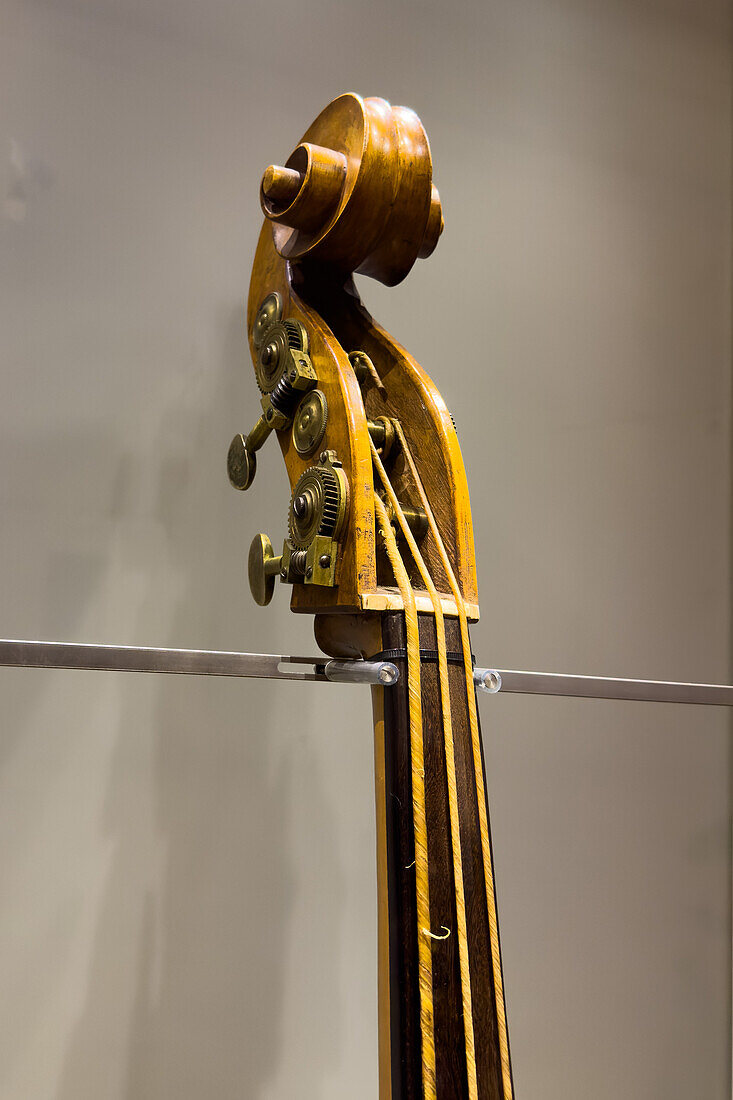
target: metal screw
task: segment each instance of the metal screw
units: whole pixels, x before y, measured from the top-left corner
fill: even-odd
[[[273,417],[273,409],[269,408],[266,413],[266,420],[271,421]]]
[[[293,382],[296,380],[297,376],[297,371],[293,370],[290,374],[290,381]]]
[[[306,571],[305,575],[307,579],[311,579],[313,574],[313,568],[309,566],[306,570]]]
[[[307,501],[304,495],[300,495],[293,500],[293,511],[296,517],[301,518],[305,513],[307,509]]]
[[[331,558],[329,554],[323,554],[319,557],[319,565],[324,569],[329,567],[331,563]]]
[[[284,580],[287,576],[287,570],[284,566],[281,570],[280,575]]]

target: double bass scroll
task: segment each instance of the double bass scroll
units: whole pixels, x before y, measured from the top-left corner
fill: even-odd
[[[276,435],[290,481],[291,497],[281,551],[265,534],[254,537],[249,558],[250,587],[257,603],[267,604],[280,584],[291,585],[291,610],[315,615],[316,640],[333,657],[390,656],[402,673],[395,688],[373,688],[377,825],[380,1100],[511,1100],[513,1095],[484,770],[468,626],[479,615],[470,507],[465,472],[452,419],[434,383],[405,349],[371,318],[355,290],[353,273],[368,275],[390,286],[404,279],[417,259],[432,254],[444,225],[427,136],[414,111],[346,93],[324,109],[283,164],[270,164],[263,176],[259,197],[265,218],[253,265],[246,326],[262,408],[253,428],[232,440],[227,465],[233,486],[247,490],[256,476],[258,454]]]

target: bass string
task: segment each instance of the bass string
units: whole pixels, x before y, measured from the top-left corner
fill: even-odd
[[[478,1090],[475,1048],[465,894],[456,772],[455,744],[453,735],[444,615],[439,595],[407,522],[406,518],[373,442],[371,442],[372,456],[384,488],[424,583],[430,595],[435,615],[441,701],[445,748],[446,769],[455,891],[459,958],[469,1100],[478,1100]],[[439,938],[427,927],[420,930],[432,938]]]
[[[464,661],[469,716],[483,858],[492,963],[504,1100],[512,1100],[513,1095],[501,958],[492,856],[488,820],[475,690],[473,682],[473,666],[465,603],[421,479],[400,422],[395,420],[395,429],[413,478],[442,562],[458,611]]]
[[[424,1100],[437,1100],[432,965],[432,955],[429,935],[420,935],[420,929],[430,930],[429,890],[422,709],[420,681],[419,629],[415,599],[405,566],[400,555],[385,506],[381,499],[375,494],[374,501],[379,530],[404,603],[408,676],[408,703],[410,731],[417,916],[418,924],[418,956],[423,1089]]]

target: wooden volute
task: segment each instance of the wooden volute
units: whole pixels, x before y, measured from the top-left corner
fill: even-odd
[[[229,475],[236,488],[248,488],[256,473],[258,451],[276,434],[293,492],[281,555],[265,535],[256,536],[250,555],[250,584],[257,603],[268,603],[279,580],[292,586],[291,608],[314,614],[317,641],[335,658],[388,654],[401,671],[397,686],[374,689],[379,945],[380,1100],[512,1100],[512,1089],[483,761],[467,624],[479,617],[470,503],[455,427],[437,388],[413,358],[371,318],[359,299],[352,277],[356,271],[393,286],[434,249],[444,226],[427,137],[415,112],[377,98],[337,97],[314,121],[289,157],[265,169],[259,195],[265,219],[254,259],[246,327],[263,410],[251,432],[234,437],[229,455]]]
[[[261,202],[264,215],[274,223],[273,239],[278,252],[287,259],[313,259],[349,275],[352,271],[371,276],[391,287],[403,279],[419,256],[428,256],[434,249],[443,226],[439,195],[432,183],[432,166],[427,136],[416,114],[407,108],[393,107],[383,99],[346,94],[333,101],[315,120],[283,167],[270,165],[262,179]]]

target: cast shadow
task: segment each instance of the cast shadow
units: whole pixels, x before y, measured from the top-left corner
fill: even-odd
[[[137,1100],[269,1097],[284,1055],[283,1014],[292,945],[299,938],[292,925],[299,881],[291,852],[299,830],[291,815],[293,792],[305,783],[312,813],[308,825],[328,848],[334,829],[313,751],[302,737],[293,752],[279,721],[284,703],[277,700],[278,685],[241,681],[158,676],[125,687],[101,825],[113,850],[103,899],[100,903],[84,1001],[66,1056],[55,1100],[100,1100],[111,1096]],[[155,490],[170,566],[181,582],[178,606],[153,644],[194,645],[196,630],[207,638],[216,633],[216,622],[201,621],[207,612],[191,610],[188,594],[201,584],[200,561],[179,536],[180,518],[195,506],[202,529],[216,532],[218,498],[208,482],[207,454],[215,450],[217,471],[222,468],[228,408],[241,399],[241,371],[245,353],[240,308],[229,319],[222,361],[205,388],[205,408],[173,395],[168,414],[175,431],[161,430],[167,452]],[[327,1022],[314,1028],[318,1047],[310,1051],[307,1078],[316,1083],[338,1056],[338,1036]],[[337,987],[337,913],[324,903],[318,938],[332,949],[319,979],[324,987]],[[136,806],[135,776],[148,752],[153,807]],[[333,851],[323,850],[323,861],[336,860]],[[136,928],[136,942],[130,942],[129,927]]]

